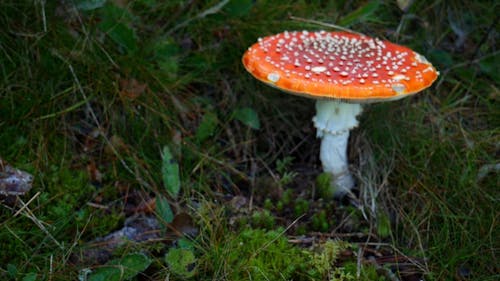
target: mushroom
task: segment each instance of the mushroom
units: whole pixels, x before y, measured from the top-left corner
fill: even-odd
[[[363,35],[344,32],[310,31],[287,31],[260,39],[244,53],[242,60],[244,67],[257,79],[271,86],[289,93],[316,99],[316,116],[312,119],[317,131],[317,137],[321,138],[320,158],[324,171],[333,175],[331,184],[335,197],[340,197],[349,192],[355,185],[353,177],[349,171],[347,153],[349,131],[358,125],[357,116],[363,111],[360,104],[395,100],[412,95],[428,87],[436,80],[439,73],[423,56],[406,47]]]

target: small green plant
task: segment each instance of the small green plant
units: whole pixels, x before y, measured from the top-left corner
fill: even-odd
[[[274,205],[271,199],[270,198],[266,198],[263,205],[264,209],[271,210],[273,210],[271,209],[275,206]]]
[[[275,225],[275,219],[271,212],[266,209],[264,209],[260,211],[255,211],[252,215],[252,224],[254,227],[268,229],[272,229]]]
[[[288,156],[282,159],[278,159],[276,163],[276,169],[280,176],[279,182],[280,186],[285,186],[293,181],[293,180],[297,175],[297,173],[293,171],[289,171],[291,164],[293,161],[293,157]]]
[[[303,198],[298,198],[294,204],[294,213],[297,217],[307,213],[310,207],[310,202],[307,200]]]
[[[319,174],[316,178],[316,189],[320,197],[330,201],[332,197],[333,198],[334,191],[332,188],[331,184],[332,180],[331,181],[332,176],[330,173],[324,172]]]
[[[387,281],[388,279],[384,276],[378,273],[376,267],[370,264],[364,264],[360,269],[360,277],[356,280],[367,281]],[[357,270],[358,272],[358,267],[356,263],[352,262],[348,262],[342,267],[343,271],[348,273],[353,276],[356,276]]]
[[[244,108],[237,108],[233,113],[233,118],[240,121],[241,122],[251,128],[256,130],[260,129],[260,120],[257,112],[252,108],[246,107],[242,107]]]
[[[293,190],[291,189],[286,189],[283,193],[280,200],[283,204],[284,205],[288,205],[292,202],[293,194]]]
[[[179,172],[179,166],[177,162],[174,158],[170,149],[168,146],[164,146],[161,156],[162,156],[162,161],[161,172],[164,186],[169,195],[174,199],[177,199],[181,188],[181,184]]]
[[[169,268],[171,272],[178,276],[182,278],[188,278],[192,277],[196,274],[197,270],[197,259],[194,254],[194,253],[191,249],[181,248],[171,248],[165,256],[165,261]]]
[[[322,210],[312,216],[311,218],[312,230],[326,232],[328,231],[330,227],[330,223],[327,217],[326,212],[325,210]]]
[[[391,225],[389,216],[382,210],[379,210],[377,214],[377,233],[380,238],[388,238],[391,234]]]
[[[176,200],[179,194],[181,188],[181,184],[179,170],[179,166],[177,162],[174,158],[168,146],[164,146],[161,154],[162,160],[161,173],[164,187],[167,192],[172,199]],[[162,224],[161,224],[164,231],[166,230],[166,224],[171,223],[174,218],[174,214],[170,205],[166,197],[159,193],[156,198],[156,213]]]

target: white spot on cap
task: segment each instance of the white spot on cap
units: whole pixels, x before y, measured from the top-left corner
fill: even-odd
[[[272,82],[275,83],[280,79],[280,75],[277,73],[271,72],[273,73],[269,73],[267,76],[267,79]]]
[[[316,67],[312,67],[311,70],[312,72],[319,73],[326,71],[327,68],[323,66],[314,66]]]
[[[424,72],[434,71],[433,67],[431,66],[428,67],[421,72],[423,72],[426,73]]]
[[[423,56],[417,53],[415,53],[415,58],[418,62],[426,64],[430,64],[428,60]]]
[[[399,95],[404,94],[406,92],[406,88],[405,85],[401,84],[392,84],[391,86],[394,91]]]
[[[392,79],[398,81],[403,80],[407,77],[406,76],[401,74],[397,74],[393,76],[392,75]]]

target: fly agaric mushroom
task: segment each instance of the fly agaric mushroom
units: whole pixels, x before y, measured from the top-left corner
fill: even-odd
[[[375,38],[345,32],[307,31],[286,32],[262,38],[245,52],[242,61],[246,70],[259,80],[271,86],[289,93],[316,99],[316,115],[313,119],[318,135],[321,139],[320,159],[324,170],[334,176],[331,184],[335,197],[341,197],[355,186],[354,180],[348,168],[347,151],[349,131],[358,125],[357,116],[363,111],[360,104],[395,100],[412,95],[430,86],[436,79],[439,73],[424,57],[408,48]]]

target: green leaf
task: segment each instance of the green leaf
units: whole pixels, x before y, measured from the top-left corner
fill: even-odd
[[[492,79],[495,81],[500,81],[500,72],[498,71],[498,67],[500,64],[500,55],[496,55],[494,56],[488,57],[484,59],[482,59],[479,63],[480,70],[487,75]]]
[[[156,211],[157,213],[163,221],[167,223],[171,223],[174,219],[174,215],[167,200],[162,196],[158,196],[156,199]]]
[[[181,183],[180,184],[179,166],[177,162],[174,158],[168,146],[164,146],[161,156],[162,156],[162,165],[161,170],[164,187],[172,198],[176,199],[180,191]]]
[[[17,275],[18,271],[16,266],[13,264],[9,264],[11,263],[7,264],[7,272],[9,276],[13,278]]]
[[[201,143],[202,142],[214,134],[216,127],[217,127],[218,119],[216,114],[212,112],[207,112],[203,116],[199,126],[198,127],[195,136],[196,140]]]
[[[241,17],[247,15],[250,11],[253,5],[253,0],[230,0],[225,6],[223,10],[230,16],[235,17]]]
[[[196,272],[196,258],[194,254],[191,250],[185,249],[175,248],[171,248],[165,257],[165,260],[170,269],[173,273],[182,277],[187,278],[194,276]]]
[[[178,56],[180,52],[180,49],[177,43],[171,38],[167,38],[160,41],[155,42],[152,47],[153,54],[152,59],[164,73],[168,75],[166,76],[171,79],[176,79],[179,67],[178,62]]]
[[[37,277],[37,273],[33,272],[31,272],[27,274],[23,277],[22,281],[35,281]]]
[[[194,249],[194,245],[192,241],[192,240],[182,237],[178,239],[177,242],[179,248],[188,250],[192,250]]]
[[[132,20],[132,17],[128,11],[114,5],[105,5],[100,14],[101,17],[101,21],[98,25],[99,29],[105,33],[116,43],[125,49],[129,52],[133,52],[137,50],[137,38],[135,32],[129,26]]]
[[[240,108],[236,109],[233,113],[233,115],[235,119],[240,121],[246,125],[254,129],[259,129],[260,127],[260,121],[257,113],[254,109],[247,107],[243,107],[245,108]]]
[[[123,274],[122,279],[129,279],[148,268],[151,263],[151,261],[149,257],[142,253],[132,253],[128,254],[120,259],[112,261],[108,264],[123,267]]]
[[[383,238],[387,238],[391,233],[391,226],[389,217],[383,212],[379,212],[379,213],[377,216],[377,233],[379,237]]]
[[[122,273],[121,268],[117,267],[115,267],[104,266],[96,269],[88,276],[87,281],[118,281],[122,280],[121,277]]]
[[[344,17],[340,20],[338,24],[342,26],[347,26],[351,25],[355,22],[358,21],[362,21],[369,17],[371,15],[378,9],[380,5],[380,1],[368,1],[367,3],[349,14]]]
[[[438,65],[442,67],[449,67],[453,65],[453,59],[450,53],[447,52],[442,50],[436,49],[432,49],[428,54],[429,60],[433,63]]]
[[[141,272],[148,268],[151,263],[150,258],[145,255],[141,253],[131,253],[119,259],[112,260],[105,265],[107,266],[100,267],[94,270],[88,277],[87,281],[114,281],[127,280],[132,278]]]
[[[75,3],[77,9],[85,11],[88,11],[97,9],[103,7],[106,2],[106,0],[80,0]]]

